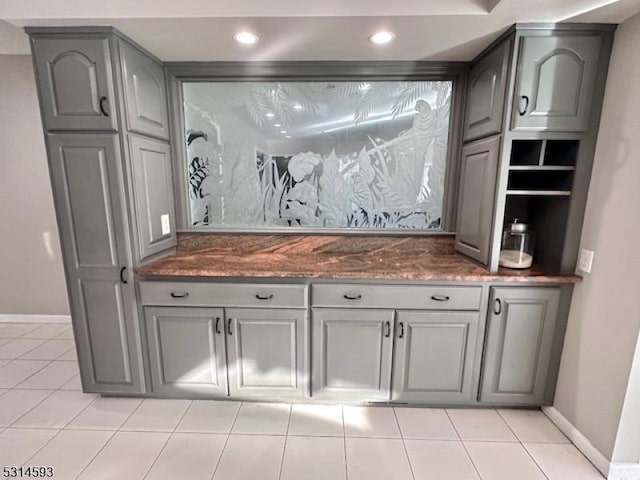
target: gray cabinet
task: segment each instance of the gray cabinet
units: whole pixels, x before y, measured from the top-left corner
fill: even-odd
[[[479,314],[475,312],[451,312],[397,311],[396,340],[394,349],[393,400],[423,402],[469,402],[474,400],[477,389],[477,382],[474,378],[475,368],[481,348],[479,344]]]
[[[152,389],[154,393],[185,397],[197,395],[220,396],[227,396],[227,377],[223,310],[210,308],[160,307],[146,307],[144,310]]]
[[[482,379],[481,402],[508,404],[539,405],[543,402],[556,327],[560,295],[560,288],[502,287],[492,289]]]
[[[456,250],[484,264],[488,264],[491,239],[491,231],[500,147],[500,135],[486,139],[474,142],[465,146],[462,151],[459,191],[457,223],[455,244]]]
[[[558,34],[551,36],[525,36],[521,38],[518,59],[518,70],[513,101],[512,129],[519,130],[587,131],[596,77],[598,72],[601,37],[600,33],[584,34],[577,34]]]
[[[306,341],[308,334],[306,326],[306,311],[287,309],[252,309],[232,308],[226,310],[226,324],[228,359],[229,391],[232,396],[304,397],[308,389],[308,369]]]
[[[108,38],[84,38],[80,36],[72,38],[41,37],[31,39],[43,120],[47,130],[116,130],[117,126],[113,82]]]
[[[120,42],[120,52],[122,65],[125,102],[127,106],[126,115],[128,130],[147,135],[167,139],[169,135],[166,85],[163,67],[141,51],[126,43]]]
[[[123,179],[118,136],[111,134],[94,135],[48,135],[48,155],[59,230],[61,238],[73,324],[79,354],[80,368],[84,390],[89,392],[128,393],[142,392],[143,386],[139,341],[137,337],[138,325],[135,295],[127,250],[127,229],[123,215]]]
[[[507,39],[470,68],[464,128],[464,142],[500,133],[502,128],[509,62],[511,53],[512,39]]]
[[[312,316],[313,331],[312,352],[312,397],[317,399],[354,400],[360,401],[377,400],[390,400],[390,392],[394,320],[394,310],[362,309],[313,309]]]
[[[176,240],[172,174],[171,168],[170,147],[168,143],[135,135],[129,135],[131,163],[134,188],[134,203],[137,232],[139,257],[141,260],[175,246]]]

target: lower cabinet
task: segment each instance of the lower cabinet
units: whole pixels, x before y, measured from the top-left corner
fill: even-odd
[[[385,401],[390,399],[394,314],[394,310],[362,309],[335,309],[315,308],[312,313],[313,334],[312,351],[312,397],[317,399],[352,400],[365,401],[370,400]]]
[[[484,360],[480,401],[490,403],[530,405],[541,405],[544,399],[548,374],[551,368],[550,361],[555,335],[560,296],[560,288],[501,287],[492,289]]]
[[[469,402],[474,400],[477,392],[476,367],[482,347],[479,332],[480,314],[475,312],[397,311],[396,339],[394,350],[393,399],[398,401]]]
[[[145,315],[152,389],[156,393],[179,396],[200,395],[222,396],[227,395],[227,376],[225,342],[223,324],[223,309],[209,308],[177,307],[145,307]]]

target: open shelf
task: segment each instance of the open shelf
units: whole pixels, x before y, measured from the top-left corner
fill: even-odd
[[[545,141],[539,140],[514,140],[512,144],[512,148],[510,161],[510,165],[523,166],[537,166],[541,164],[541,158],[543,143]]]
[[[514,196],[571,196],[571,191],[561,190],[507,190],[506,194]]]
[[[538,165],[534,166],[528,165],[513,165],[509,167],[510,171],[568,171],[574,171],[576,167],[572,166],[552,165]]]

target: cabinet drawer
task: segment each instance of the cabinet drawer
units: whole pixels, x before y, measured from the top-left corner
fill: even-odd
[[[343,307],[417,309],[450,310],[479,310],[482,293],[482,286],[467,286],[461,287],[447,286],[375,285],[349,284],[313,284],[312,289],[312,306],[317,307]]]
[[[172,305],[238,307],[248,307],[307,308],[307,285],[237,284],[220,284],[210,283],[143,281],[140,285],[140,297],[142,305],[155,305],[159,306]]]

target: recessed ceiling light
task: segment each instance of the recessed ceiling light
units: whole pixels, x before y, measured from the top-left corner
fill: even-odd
[[[303,108],[304,107],[300,104],[297,104],[293,105],[293,107],[295,110],[302,110]]]
[[[283,126],[279,123],[276,123],[272,126],[276,127],[280,127]]]
[[[252,45],[257,43],[260,38],[256,35],[248,31],[242,31],[234,34],[233,37],[237,42],[246,45]]]
[[[287,135],[284,137],[288,139],[292,138],[291,135]]]
[[[375,33],[369,36],[369,41],[377,45],[382,45],[390,43],[395,37],[395,34],[392,32],[383,30]]]
[[[288,132],[285,130],[280,130],[280,133],[285,134]]]
[[[271,118],[275,117],[275,114],[271,112],[269,112],[265,114],[266,117]]]

